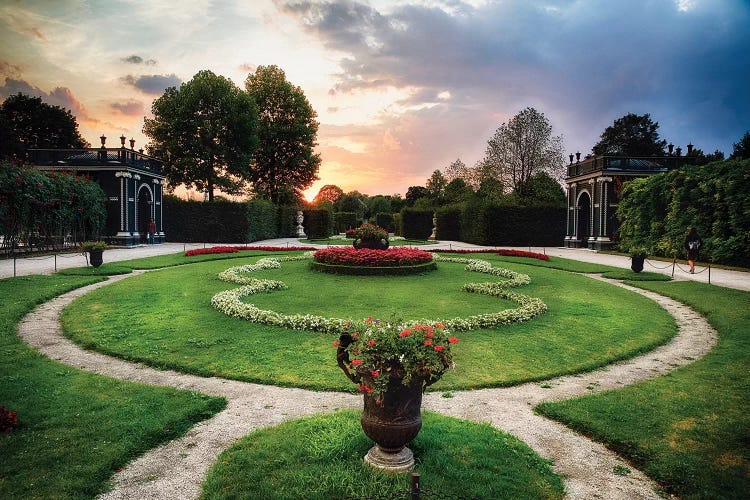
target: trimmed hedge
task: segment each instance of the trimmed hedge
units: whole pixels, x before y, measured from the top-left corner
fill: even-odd
[[[461,241],[461,220],[462,212],[460,208],[452,207],[445,207],[437,210],[436,213],[436,239],[441,240]]]
[[[561,246],[564,241],[566,228],[565,223],[566,208],[523,206],[488,206],[484,212],[483,244],[487,245],[522,246]]]
[[[422,264],[410,266],[370,267],[372,266],[350,266],[326,264],[313,261],[311,265],[312,270],[335,274],[381,276],[390,275],[404,275],[419,274],[437,269],[437,265],[434,261]]]
[[[222,242],[245,242],[250,230],[247,213],[247,207],[246,203],[223,201],[206,202],[181,200],[173,196],[165,196],[163,201],[164,205],[164,230],[168,241],[217,243]]]
[[[409,208],[404,208],[401,212],[402,234],[406,239],[425,240],[431,236],[433,227],[433,212],[429,211],[417,210]]]
[[[330,234],[330,212],[326,210],[304,210],[304,220],[303,224],[305,232],[308,238],[311,239],[327,238]]]
[[[381,213],[376,214],[376,225],[385,229],[390,233],[392,233],[395,231],[395,227],[393,214],[387,213]]]
[[[247,203],[247,215],[249,223],[249,228],[246,241],[251,242],[275,238],[278,236],[278,209],[271,201],[265,200],[252,200]]]
[[[295,205],[283,205],[278,207],[277,206],[278,214],[278,228],[277,237],[281,238],[288,237],[294,237],[298,234],[296,230],[297,226],[296,216],[298,209]]]
[[[357,214],[354,212],[335,212],[333,215],[335,223],[335,229],[336,233],[340,233],[344,232],[349,229],[356,228],[358,224],[357,223]]]

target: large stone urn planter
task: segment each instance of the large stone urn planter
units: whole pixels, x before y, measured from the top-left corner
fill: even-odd
[[[647,256],[642,254],[640,255],[631,255],[631,270],[636,273],[643,271],[644,267],[644,263]]]
[[[89,259],[90,263],[93,267],[97,268],[102,265],[103,261],[103,249],[94,248],[89,250]]]
[[[372,394],[364,393],[364,408],[361,420],[363,432],[376,443],[364,457],[364,461],[373,467],[388,473],[397,474],[410,471],[415,463],[412,451],[406,445],[418,435],[422,425],[421,412],[422,395],[425,385],[425,380],[414,376],[408,385],[403,385],[403,377],[391,375],[387,389],[378,401]],[[352,373],[347,367],[349,360],[346,347],[351,341],[351,337],[345,333],[341,338],[337,353],[337,359],[339,366],[349,379],[358,384],[372,385],[372,379],[369,373],[365,372]],[[392,367],[392,374],[397,374],[400,364],[394,360]]]

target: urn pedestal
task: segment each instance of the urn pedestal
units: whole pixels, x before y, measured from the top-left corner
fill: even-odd
[[[370,394],[364,395],[364,409],[361,419],[362,428],[366,435],[376,443],[363,458],[366,463],[387,473],[402,473],[410,471],[414,466],[413,453],[406,445],[418,435],[422,425],[421,412],[421,404],[424,381],[420,378],[412,379],[408,385],[404,385],[401,378],[391,377],[387,391],[381,395],[383,401],[378,401]],[[368,386],[371,382],[370,376],[364,376],[362,382]]]

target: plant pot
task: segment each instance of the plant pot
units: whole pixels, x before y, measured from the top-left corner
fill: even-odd
[[[638,273],[642,271],[644,267],[644,264],[646,256],[644,255],[632,255],[631,258],[631,268],[633,272]]]
[[[90,249],[89,252],[89,259],[90,263],[93,267],[97,268],[102,265],[103,261],[103,249]]]
[[[418,435],[422,425],[421,406],[424,381],[420,378],[413,378],[409,385],[403,385],[402,379],[392,376],[387,389],[381,396],[383,401],[379,402],[370,394],[364,394],[364,409],[361,419],[362,428],[366,435],[376,443],[364,457],[364,461],[370,465],[387,473],[399,474],[412,470],[415,464],[412,451],[406,445]],[[362,376],[363,384],[372,386],[372,377],[368,374]]]

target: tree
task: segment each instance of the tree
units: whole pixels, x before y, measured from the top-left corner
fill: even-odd
[[[367,196],[357,191],[352,191],[342,195],[335,204],[335,208],[340,212],[352,212],[356,213],[358,219],[364,218],[364,215],[367,208]]]
[[[447,182],[450,182],[458,178],[462,179],[468,183],[468,179],[470,175],[470,170],[460,158],[453,162],[445,169],[444,176]]]
[[[564,175],[564,164],[562,138],[558,136],[552,136],[552,128],[544,114],[529,107],[516,114],[507,124],[503,123],[488,142],[484,162],[490,167],[493,177],[499,180],[507,187],[515,190],[536,173],[545,172],[555,179],[562,179]]]
[[[435,170],[427,181],[426,184],[426,188],[428,192],[428,196],[434,205],[438,206],[443,204],[444,199],[445,189],[447,182],[440,170]]]
[[[724,153],[718,149],[713,153],[707,155],[700,149],[695,149],[690,153],[685,156],[693,159],[690,165],[700,166],[717,161],[721,161],[724,160]]]
[[[559,182],[553,179],[546,172],[539,172],[525,181],[521,189],[517,190],[519,204],[525,205],[566,207],[566,195]]]
[[[28,149],[32,148],[55,149],[80,148],[90,147],[89,143],[83,139],[78,130],[77,121],[70,111],[58,106],[53,106],[42,102],[41,97],[32,97],[19,93],[7,98],[0,106],[0,157],[9,158],[24,158]]]
[[[473,189],[461,178],[457,177],[449,182],[446,186],[444,192],[445,193],[444,198],[446,204],[460,203],[469,199],[474,193]]]
[[[750,130],[743,135],[739,142],[738,142],[733,145],[733,152],[729,159],[750,159]]]
[[[255,72],[247,77],[245,84],[247,92],[254,97],[259,109],[258,135],[260,143],[253,162],[252,180],[255,191],[264,195],[276,203],[280,192],[285,186],[299,192],[307,188],[318,178],[317,174],[321,160],[319,155],[314,153],[318,128],[317,116],[301,89],[287,81],[283,69],[273,66],[259,66]]]
[[[373,217],[380,213],[391,213],[392,211],[391,200],[389,196],[380,195],[376,195],[367,199],[367,210],[370,216]]]
[[[171,184],[183,184],[188,187],[208,192],[208,201],[214,201],[214,191],[218,189],[228,194],[238,194],[251,176],[250,162],[257,145],[257,108],[252,98],[224,77],[207,70],[199,71],[189,82],[181,84],[179,89],[170,86],[152,105],[153,119],[145,118],[143,133],[152,140],[147,146],[149,153],[164,159],[163,172]]]
[[[429,192],[426,187],[420,186],[410,186],[407,191],[405,197],[406,207],[413,207],[417,200],[421,198],[429,197]]]
[[[326,202],[332,204],[336,202],[344,193],[342,189],[338,186],[334,185],[324,185],[319,191],[312,202],[317,205]]]
[[[593,155],[635,156],[663,156],[667,141],[660,139],[657,130],[659,126],[658,122],[653,122],[648,113],[641,116],[631,113],[615,120],[612,126],[607,127],[601,135],[600,140],[592,149]]]

